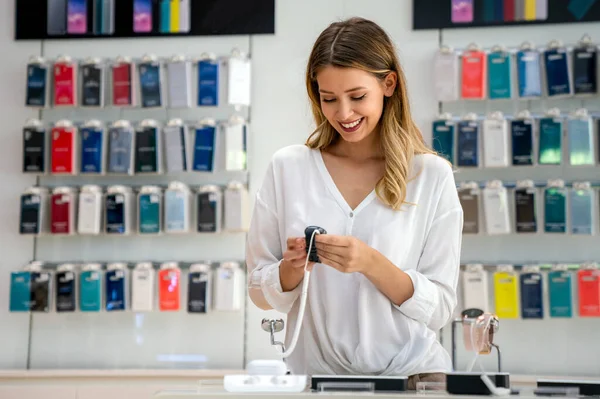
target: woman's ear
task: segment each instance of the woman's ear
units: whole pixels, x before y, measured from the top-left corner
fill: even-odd
[[[384,82],[384,94],[386,97],[390,97],[392,95],[396,88],[397,82],[397,76],[395,72],[390,72],[385,78],[383,84]]]

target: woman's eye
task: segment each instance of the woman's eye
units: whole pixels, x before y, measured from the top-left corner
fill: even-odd
[[[334,99],[323,99],[323,102],[329,103],[335,101]]]
[[[357,101],[359,101],[363,99],[366,95],[366,94],[361,95],[363,96],[356,97],[352,97],[352,100]]]

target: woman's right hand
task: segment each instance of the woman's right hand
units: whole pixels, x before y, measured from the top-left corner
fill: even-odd
[[[291,237],[287,239],[287,250],[284,252],[282,261],[280,267],[280,279],[283,291],[285,292],[290,291],[297,287],[303,279],[304,275],[304,268],[307,256],[306,250],[305,239],[302,237]],[[314,265],[314,262],[309,262],[307,268],[310,271]]]

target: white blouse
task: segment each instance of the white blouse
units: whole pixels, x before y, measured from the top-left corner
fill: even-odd
[[[451,371],[451,358],[436,338],[436,332],[449,321],[457,302],[456,288],[459,271],[463,216],[451,167],[443,158],[430,154],[415,156],[412,168],[412,180],[408,183],[406,202],[401,211],[395,211],[382,203],[373,190],[354,210],[347,204],[327,170],[320,151],[301,145],[293,145],[275,152],[257,195],[247,242],[246,255],[250,299],[260,308],[277,310],[288,315],[285,344],[289,345],[296,325],[302,284],[291,292],[282,292],[279,274],[279,267],[288,237],[304,237],[305,227],[316,224],[332,235],[352,235],[377,250],[409,275],[414,285],[414,296],[397,307],[361,273],[343,273],[323,264],[315,264],[310,278],[307,303],[296,349],[285,361],[293,374],[368,375],[393,375],[408,376],[419,373]]]

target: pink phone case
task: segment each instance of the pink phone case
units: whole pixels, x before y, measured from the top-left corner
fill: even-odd
[[[473,0],[451,0],[452,14],[452,23],[469,23],[473,22]]]

